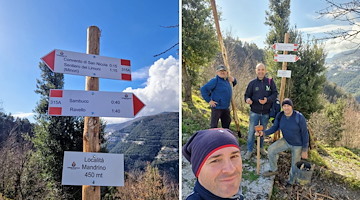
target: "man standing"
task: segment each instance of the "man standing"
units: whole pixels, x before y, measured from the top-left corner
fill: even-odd
[[[236,85],[237,82],[236,79],[231,76],[229,76],[227,70],[225,66],[221,65],[217,67],[216,72],[217,75],[207,83],[201,88],[201,94],[204,100],[210,104],[211,110],[211,117],[210,128],[217,128],[219,119],[221,119],[221,123],[223,128],[229,128],[230,126],[231,119],[229,107],[232,96],[232,87]],[[232,85],[231,87],[230,81]]]
[[[242,162],[239,145],[237,140],[230,130],[219,128],[203,130],[196,132],[183,147],[182,152],[186,159],[191,163],[193,172],[197,179],[193,192],[187,198],[187,200],[243,200],[241,193],[240,185],[242,176]]]
[[[279,153],[289,149],[291,150],[292,157],[291,160],[291,167],[290,172],[289,179],[286,185],[291,185],[295,183],[295,171],[296,167],[295,164],[302,159],[307,159],[308,157],[309,135],[306,123],[305,117],[299,112],[293,110],[293,103],[289,98],[285,98],[282,104],[283,111],[278,114],[275,119],[273,126],[267,130],[261,131],[256,135],[260,136],[273,134],[276,130],[281,130],[283,137],[268,147],[268,156],[271,170],[263,173],[263,176],[270,176],[278,174],[277,169],[278,169],[277,165],[278,155]]]
[[[255,139],[254,134],[255,132],[254,127],[260,123],[265,129],[269,120],[269,114],[272,104],[276,99],[278,94],[276,86],[273,80],[265,77],[266,71],[265,65],[261,63],[258,63],[255,70],[256,72],[257,78],[249,82],[244,96],[245,98],[245,103],[250,104],[251,110],[250,108],[249,127],[247,143],[247,152],[245,155],[245,159],[250,159],[252,154]],[[260,146],[262,155],[267,155],[263,147],[263,143],[264,139],[261,138]]]

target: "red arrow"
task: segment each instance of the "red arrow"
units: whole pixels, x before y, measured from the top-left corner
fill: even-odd
[[[276,44],[273,44],[272,47],[274,50],[276,48]]]
[[[55,50],[54,50],[45,56],[41,58],[48,67],[53,71],[54,71],[55,54]]]
[[[297,61],[301,59],[299,56],[296,56],[295,61]]]
[[[133,94],[133,102],[134,112],[134,116],[136,116],[136,115],[145,105],[144,103],[135,96],[135,94]]]

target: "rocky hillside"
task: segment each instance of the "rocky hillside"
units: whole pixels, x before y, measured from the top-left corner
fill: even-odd
[[[178,145],[179,141],[179,112],[168,112],[155,115],[142,117],[124,123],[107,125],[105,132],[107,141],[106,146],[107,150],[111,153],[121,153],[125,155],[125,170],[128,171],[134,168],[143,169],[146,165],[147,162],[157,166],[160,170],[164,171],[173,178],[178,179],[178,172],[179,168],[178,163],[179,149]]]

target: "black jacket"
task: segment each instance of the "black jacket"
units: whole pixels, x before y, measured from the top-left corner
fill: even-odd
[[[242,200],[245,198],[241,195],[238,195],[238,194],[231,198],[222,198],[217,196],[213,194],[202,186],[198,181],[196,181],[193,193],[189,195],[186,199],[187,200]]]
[[[264,79],[260,80],[257,78],[249,82],[244,96],[246,101],[247,98],[249,98],[254,102],[249,106],[251,107],[251,111],[260,114],[268,114],[272,105],[272,104],[276,99],[278,94],[276,86],[273,80],[268,78],[264,77]],[[262,98],[266,97],[267,101],[264,105],[260,104],[259,99],[264,99]]]

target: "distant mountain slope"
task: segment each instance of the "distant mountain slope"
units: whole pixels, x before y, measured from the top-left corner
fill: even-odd
[[[331,58],[326,60],[327,74],[327,79],[330,81],[335,83],[346,91],[352,94],[356,98],[359,103],[360,101],[360,87],[359,83],[360,79],[360,50],[358,51],[349,51],[341,53],[335,55]]]
[[[141,117],[124,123],[108,125],[105,130],[107,133],[107,150],[111,153],[122,153],[125,157],[125,170],[128,170],[136,168],[143,169],[148,161],[153,165],[157,165],[160,169],[165,171],[174,178],[178,178],[178,163],[179,149],[178,145],[179,141],[179,112],[169,112],[150,116]]]

